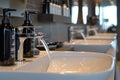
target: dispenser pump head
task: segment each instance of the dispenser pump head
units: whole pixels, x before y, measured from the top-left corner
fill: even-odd
[[[10,22],[9,18],[10,12],[11,11],[16,11],[16,9],[14,9],[4,8],[3,11],[3,15],[2,24],[9,24]]]
[[[31,26],[30,15],[29,11],[25,11],[25,20],[23,26]]]
[[[30,14],[36,14],[36,12],[27,10],[26,12],[25,10],[25,20],[23,26],[33,26],[31,23],[30,18]]]

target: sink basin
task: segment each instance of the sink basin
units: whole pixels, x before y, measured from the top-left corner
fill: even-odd
[[[96,35],[86,37],[86,39],[93,39],[98,40],[96,39],[107,40],[112,40],[116,39],[116,34],[104,33],[99,33]]]
[[[104,56],[94,54],[94,53],[92,54],[84,52],[80,52],[84,54],[79,54],[79,51],[78,54],[74,54],[70,52],[67,53],[61,54],[61,53],[52,55],[52,59],[49,65],[47,72],[58,73],[64,74],[68,73],[83,74],[87,74],[100,72],[107,71],[105,70],[110,69],[111,61],[110,62],[104,61],[106,60],[102,57]],[[108,65],[104,65],[104,67],[99,67],[97,66],[101,66],[103,62]]]
[[[109,36],[113,37],[116,36],[116,33],[99,33],[96,35],[105,36]]]
[[[104,45],[111,44],[112,40],[74,40],[73,39],[72,44],[76,44],[80,43],[78,44],[91,45],[101,45],[99,44]]]
[[[111,48],[112,48],[112,44],[111,46],[112,40],[74,40],[70,43],[67,43],[66,41],[65,45],[69,45],[73,47],[75,51],[82,51],[95,52],[99,52],[106,53],[110,47]]]
[[[109,78],[115,74],[113,74],[114,68],[114,58],[112,56],[105,54],[101,54],[89,52],[78,52],[66,51],[62,52],[58,51],[57,52],[53,52],[50,56],[51,56],[51,60],[49,61],[48,57],[46,56],[40,58],[33,62],[31,62],[18,68],[14,71],[8,72],[0,72],[0,74],[1,80],[10,80],[8,79],[15,80],[113,80],[113,78],[111,79]],[[3,76],[7,76],[8,77],[3,77]]]

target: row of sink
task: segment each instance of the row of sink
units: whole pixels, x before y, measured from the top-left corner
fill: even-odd
[[[44,56],[35,60],[33,60],[24,64],[25,63],[21,63],[22,65],[13,69],[14,70],[7,70],[9,71],[4,70],[0,72],[1,79],[9,80],[10,79],[14,79],[19,80],[23,79],[28,80],[112,80],[111,77],[113,77],[114,69],[114,60],[115,58],[111,56],[106,54],[102,54],[95,52],[85,52],[67,51],[62,52],[60,51],[54,51],[50,53],[51,59],[50,61],[47,56]],[[1,76],[6,76],[7,74],[7,77],[3,77]]]
[[[71,42],[70,43],[66,42],[63,44],[73,46],[75,51],[50,51],[50,58],[46,55],[44,51],[39,54],[39,56],[37,56],[32,59],[25,60],[27,61],[25,62],[21,62],[20,61],[19,66],[11,66],[12,68],[6,71],[7,67],[0,71],[0,74],[1,80],[7,80],[11,79],[16,80],[114,80],[115,61],[116,41],[115,36],[117,35],[113,34],[108,34],[98,34],[96,39],[95,41],[95,37],[94,35],[94,39],[87,37],[87,40],[74,40]],[[111,37],[112,38],[107,38],[107,37]],[[3,77],[3,76],[7,76],[8,77]],[[99,36],[101,36],[101,37],[97,37]],[[2,69],[1,66],[0,69]],[[109,55],[110,54],[112,55]]]
[[[82,51],[95,52],[99,52],[106,53],[106,52],[110,50],[108,49],[113,49],[114,47],[115,52],[117,48],[116,47],[116,42],[117,44],[116,39],[116,34],[108,33],[99,33],[101,34],[97,34],[96,36],[90,36],[86,37],[86,40],[82,40],[76,39],[72,40],[69,44],[69,42],[65,42],[65,45],[69,45],[75,48],[73,49],[76,51]]]

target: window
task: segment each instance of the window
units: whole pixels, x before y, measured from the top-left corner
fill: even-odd
[[[100,25],[104,26],[103,27],[103,29],[106,29],[113,24],[114,25],[116,26],[117,24],[117,10],[116,6],[113,5],[111,6],[100,7]]]
[[[75,24],[77,23],[78,16],[78,12],[79,10],[78,6],[73,6],[72,9],[72,23]]]

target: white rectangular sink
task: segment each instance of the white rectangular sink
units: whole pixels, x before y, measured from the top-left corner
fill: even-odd
[[[73,39],[72,44],[76,44],[77,46],[77,44],[90,45],[107,45],[112,43],[112,40],[74,40]]]
[[[91,36],[86,37],[86,39],[90,39],[101,40],[99,39],[104,40],[112,40],[116,39],[116,34],[106,33],[98,33],[98,34]]]
[[[51,57],[51,58],[50,62],[47,56],[45,56],[33,62],[31,62],[18,68],[14,71],[8,72],[9,71],[4,72],[0,72],[0,74],[1,80],[109,80],[109,78],[115,74],[113,74],[114,68],[114,58],[112,56],[104,54],[93,53],[87,52],[78,52],[66,51],[62,52],[58,51],[59,52],[55,52],[50,55]],[[111,80],[113,80],[112,78]]]
[[[69,43],[67,42],[65,42],[65,45],[69,45],[73,47],[75,51],[82,51],[95,52],[99,52],[106,53],[110,47],[111,48],[112,48],[112,44],[111,46],[112,40],[73,40],[73,41]]]
[[[105,36],[109,36],[113,37],[116,36],[116,33],[99,33],[96,35]]]
[[[105,71],[108,69],[110,69],[111,61],[109,61],[110,59],[106,58],[108,59],[108,62],[105,58],[105,55],[104,58],[100,54],[99,56],[93,53],[93,54],[88,53],[84,52],[83,53],[81,52],[82,54],[78,54],[80,53],[79,51],[77,55],[75,52],[74,54],[70,52],[66,53],[62,54],[62,55],[57,53],[57,54],[52,55],[52,59],[48,68],[47,72],[58,73],[64,74],[69,73],[84,74],[95,73]],[[103,66],[105,67],[97,67],[100,66],[104,63],[103,62],[105,63],[103,64],[108,64]]]

